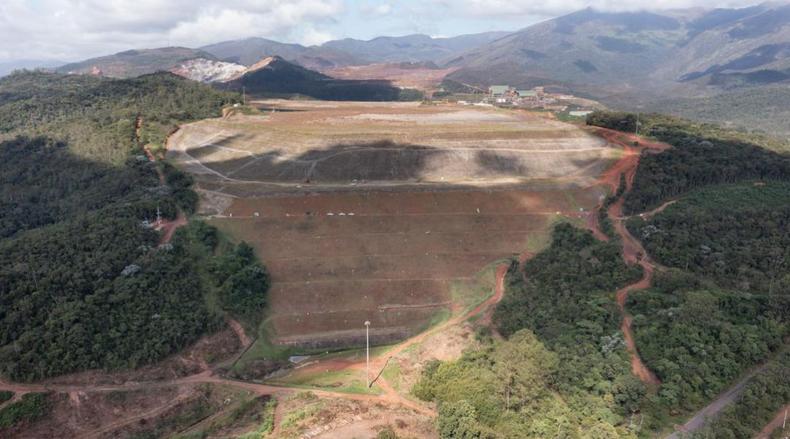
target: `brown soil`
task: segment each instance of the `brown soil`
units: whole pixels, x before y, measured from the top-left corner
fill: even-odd
[[[651,287],[655,265],[638,240],[632,236],[625,226],[622,216],[622,207],[625,198],[621,197],[608,208],[607,214],[612,222],[615,230],[622,240],[623,250],[623,258],[627,264],[639,264],[643,269],[643,276],[640,280],[617,291],[616,296],[618,305],[623,315],[621,327],[627,348],[631,355],[632,372],[644,383],[655,387],[661,383],[653,372],[644,364],[639,356],[631,327],[632,317],[625,311],[625,304],[630,293]],[[609,186],[613,193],[618,188],[621,174],[625,175],[626,189],[625,193],[631,190],[638,165],[640,156],[643,151],[664,151],[669,145],[646,141],[639,137],[611,130],[599,128],[594,131],[608,141],[623,146],[624,156],[614,166],[605,172],[601,178],[601,183]],[[596,236],[604,236],[598,227],[596,213],[591,213],[588,217],[588,223]]]
[[[272,287],[269,293],[270,316],[267,322],[280,344],[311,346],[349,345],[364,342],[364,328],[360,323],[370,319],[375,343],[393,342],[417,333],[430,321],[437,311],[451,308],[451,289],[454,282],[467,280],[490,262],[535,248],[535,239],[544,239],[556,214],[574,218],[585,217],[578,205],[589,211],[596,204],[600,193],[597,188],[560,191],[492,191],[468,190],[433,192],[360,192],[336,194],[308,194],[288,196],[236,199],[221,218],[212,218],[210,222],[238,239],[243,239],[253,245],[272,276]]]
[[[756,435],[754,439],[769,439],[772,433],[778,429],[781,431],[782,426],[784,422],[786,429],[790,422],[790,403],[780,409],[772,420]],[[790,429],[782,432],[790,435]]]
[[[444,77],[458,68],[437,69],[406,67],[406,68],[396,63],[384,63],[382,64],[372,64],[360,66],[350,66],[331,69],[323,72],[333,77],[341,79],[369,80],[371,79],[392,81],[393,84],[399,87],[412,88],[431,91],[437,89]]]
[[[157,230],[163,232],[159,244],[161,246],[167,244],[171,241],[176,229],[187,224],[188,221],[184,213],[179,210],[178,214],[176,219],[171,221],[169,220],[163,220],[158,223],[155,228]]]

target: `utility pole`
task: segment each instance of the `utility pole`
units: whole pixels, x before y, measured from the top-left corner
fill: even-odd
[[[640,112],[637,112],[636,129],[636,133],[634,133],[638,136],[639,135],[640,117]]]
[[[370,388],[371,386],[370,376],[369,371],[369,331],[370,321],[365,321],[366,333],[366,375],[367,387]]]

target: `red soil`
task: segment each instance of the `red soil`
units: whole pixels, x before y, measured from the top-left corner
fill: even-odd
[[[161,246],[170,242],[177,228],[187,224],[188,221],[186,217],[183,212],[179,211],[176,219],[171,221],[167,220],[163,220],[159,222],[155,228],[156,230],[164,232],[160,240],[159,245]]]
[[[643,269],[643,277],[637,282],[618,290],[616,294],[617,302],[623,316],[621,327],[627,348],[631,355],[632,372],[644,383],[653,386],[660,384],[660,380],[655,375],[642,361],[637,350],[631,326],[633,318],[625,311],[625,304],[630,293],[651,287],[655,265],[638,240],[630,234],[622,220],[623,196],[608,208],[607,214],[612,221],[616,233],[621,237],[623,248],[623,258],[627,264],[639,264]],[[611,143],[618,144],[624,148],[624,156],[615,165],[604,173],[600,180],[601,184],[608,185],[614,193],[620,184],[620,174],[625,175],[626,192],[631,190],[642,151],[662,151],[670,147],[665,144],[647,141],[639,137],[632,135],[602,128],[596,128],[595,133],[601,136]],[[597,212],[588,215],[588,224],[594,235],[600,239],[603,235],[599,229]]]
[[[770,423],[765,426],[758,434],[754,439],[769,439],[774,431],[782,427],[783,423],[786,423],[790,424],[790,403],[780,409]]]

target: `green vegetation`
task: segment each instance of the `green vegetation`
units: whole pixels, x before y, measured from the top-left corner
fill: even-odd
[[[790,350],[785,349],[776,359],[770,362],[750,380],[745,389],[732,406],[727,408],[691,437],[695,439],[712,438],[750,438],[772,419],[778,408],[790,401],[790,382],[787,378],[790,374]]]
[[[701,285],[690,275],[674,271],[659,276],[651,289],[629,297],[628,309],[634,315],[633,326],[637,345],[643,360],[662,381],[658,402],[668,408],[690,411],[702,406],[730,385],[751,366],[764,361],[782,344],[782,339],[788,332],[788,317],[790,313],[790,296],[776,298],[720,289],[711,285]]]
[[[3,408],[0,412],[0,433],[5,429],[12,427],[21,422],[31,422],[47,415],[51,411],[52,402],[48,393],[29,393],[22,396],[20,400]]]
[[[390,81],[382,80],[350,80],[336,79],[276,57],[264,67],[246,74],[229,82],[217,85],[224,88],[240,91],[244,88],[246,92],[257,96],[290,98],[299,97],[307,97],[315,99],[347,101],[418,101],[424,98],[422,91],[411,89],[403,89],[393,86]]]
[[[0,371],[14,380],[32,380],[80,370],[131,368],[154,362],[194,342],[198,337],[219,327],[222,316],[209,304],[218,301],[227,312],[244,317],[262,307],[267,284],[265,272],[250,254],[219,239],[216,230],[199,223],[178,230],[170,243],[159,245],[161,237],[151,226],[159,211],[164,219],[174,218],[179,210],[191,212],[197,201],[189,177],[164,163],[159,169],[141,153],[141,144],[163,138],[180,121],[216,114],[229,96],[165,73],[124,81],[37,73],[19,73],[0,80],[0,131],[11,139],[0,143],[0,159],[7,164],[0,172]],[[143,119],[141,139],[137,139],[135,119],[141,113]],[[18,134],[41,134],[37,137],[12,137]],[[244,260],[229,263],[242,252]],[[159,181],[158,170],[164,175],[164,185]]]
[[[438,402],[441,437],[614,437],[647,436],[682,421],[685,415],[703,406],[756,364],[771,361],[749,384],[737,403],[703,431],[701,437],[751,437],[788,399],[788,386],[777,377],[788,376],[787,351],[772,361],[790,331],[790,277],[787,265],[790,254],[790,190],[788,157],[764,149],[764,138],[746,139],[740,134],[657,116],[646,116],[641,129],[674,146],[669,151],[643,156],[632,191],[625,193],[625,181],[603,204],[606,208],[623,196],[630,211],[640,211],[681,195],[680,200],[646,221],[636,216],[626,224],[634,235],[643,240],[649,254],[671,269],[658,271],[653,288],[628,296],[627,309],[632,314],[636,343],[643,361],[663,382],[657,389],[649,389],[631,375],[629,360],[619,328],[620,319],[612,292],[639,277],[639,270],[623,265],[617,240],[604,244],[566,224],[555,227],[552,246],[520,267],[513,262],[507,277],[507,292],[493,319],[507,340],[466,352],[459,361],[429,364],[413,391],[418,397]],[[636,127],[636,116],[626,114],[596,113],[588,122],[630,131]],[[611,223],[601,216],[602,229],[615,238]]]
[[[272,398],[267,401],[262,411],[256,413],[255,419],[258,424],[257,428],[239,437],[239,439],[254,439],[266,437],[270,433],[273,431],[275,418],[276,400]]]
[[[297,373],[289,375],[285,380],[276,381],[281,384],[306,388],[313,388],[345,393],[360,394],[381,394],[380,389],[375,386],[369,388],[366,383],[364,373],[352,370],[343,370],[341,371],[302,373],[304,374]]]
[[[708,187],[692,192],[648,221],[633,217],[627,224],[632,233],[642,241],[647,251],[661,264],[690,271],[723,287],[736,289],[744,292],[787,295],[790,291],[790,182],[770,182],[764,183],[746,183]]]
[[[263,310],[265,303],[265,293],[269,287],[269,279],[268,275],[255,256],[253,248],[245,242],[241,242],[232,250],[216,258],[211,268],[212,273],[218,289],[219,297],[222,308],[234,315],[240,317],[252,327],[257,327],[263,315]],[[211,226],[202,225],[201,228],[210,229]]]
[[[254,426],[251,431],[238,437],[240,438],[259,439],[267,436],[274,428],[274,414],[277,403],[276,399],[269,396],[254,396],[245,399],[225,413],[214,419],[205,427],[193,432],[176,436],[177,439],[203,439],[207,437],[227,436],[228,431],[235,431],[244,426]]]
[[[619,235],[617,235],[611,220],[608,214],[608,209],[624,195],[626,188],[626,178],[624,174],[621,174],[619,183],[615,193],[606,197],[597,212],[600,230],[609,238],[615,240],[619,240]]]
[[[387,427],[377,433],[376,439],[398,439],[397,435],[391,428]]]
[[[658,393],[643,404],[643,411],[652,414],[645,427],[656,430],[680,419],[672,417],[700,408],[751,368],[775,355],[790,331],[790,277],[787,265],[790,254],[790,182],[790,157],[766,149],[782,150],[769,139],[656,115],[642,116],[640,131],[671,144],[672,148],[659,154],[642,155],[632,191],[625,195],[625,207],[631,211],[640,211],[675,197],[679,200],[651,218],[634,217],[626,223],[632,234],[642,241],[648,253],[669,270],[659,272],[651,289],[630,296],[626,307],[634,315],[633,326],[637,345],[644,363],[663,381]],[[730,413],[740,413],[740,418],[721,423],[721,431],[711,427],[700,437],[751,437],[761,425],[746,413],[751,409],[767,418],[787,399],[780,401],[784,386],[776,384],[776,395],[764,395],[760,405],[750,399],[764,391],[760,380],[752,379],[747,386],[756,386],[753,395],[749,389],[740,398],[748,408],[729,408]],[[631,114],[595,113],[587,123],[630,130]]]
[[[436,401],[439,405],[439,427],[441,437],[586,437],[588,431],[610,432],[627,436],[633,434],[624,423],[625,417],[636,411],[647,389],[630,374],[630,364],[619,327],[620,317],[613,295],[615,290],[641,277],[641,270],[624,265],[617,244],[596,241],[591,234],[561,222],[555,227],[551,246],[520,267],[513,261],[507,276],[507,293],[493,315],[495,323],[507,341],[483,345],[480,349],[467,351],[459,361],[429,364],[412,392],[421,399]]]
[[[714,184],[733,183],[746,180],[775,180],[790,181],[790,156],[773,152],[768,149],[781,149],[785,146],[767,138],[724,130],[710,125],[703,125],[664,116],[651,114],[640,116],[640,133],[670,144],[672,148],[660,154],[648,154],[642,157],[631,191],[625,197],[624,210],[627,214],[641,212],[657,205],[664,200],[684,194],[696,188]],[[587,124],[633,132],[636,124],[635,114],[595,112],[588,116]]]
[[[560,223],[554,228],[551,246],[525,263],[521,271],[515,262],[511,266],[507,279],[507,293],[493,315],[497,326],[504,335],[509,335],[523,328],[531,329],[548,345],[574,345],[580,338],[605,336],[608,330],[617,331],[620,319],[616,305],[611,298],[615,290],[641,277],[641,270],[636,267],[628,267],[623,263],[618,244],[597,241],[589,232],[577,229],[568,224]]]
[[[790,88],[784,86],[772,87],[752,87],[711,96],[673,99],[650,103],[651,110],[667,114],[674,114],[681,117],[701,122],[718,123],[727,126],[733,126],[740,130],[756,131],[786,138],[790,137],[790,110],[786,103],[790,101]]]
[[[166,73],[158,73],[125,80],[113,80],[84,75],[64,75],[39,72],[20,72],[0,79],[0,136],[8,139],[17,135],[46,136],[68,144],[70,151],[81,157],[100,162],[119,164],[126,161],[130,152],[146,144],[161,145],[165,139],[179,124],[193,120],[218,116],[223,106],[238,100],[238,95],[216,91],[209,87]],[[138,115],[142,123],[139,140],[135,133],[135,126]]]

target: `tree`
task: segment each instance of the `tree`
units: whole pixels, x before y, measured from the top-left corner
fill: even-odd
[[[439,406],[439,415],[438,426],[440,437],[444,439],[482,439],[486,437],[477,419],[477,414],[475,408],[466,399],[461,401],[444,403]]]

